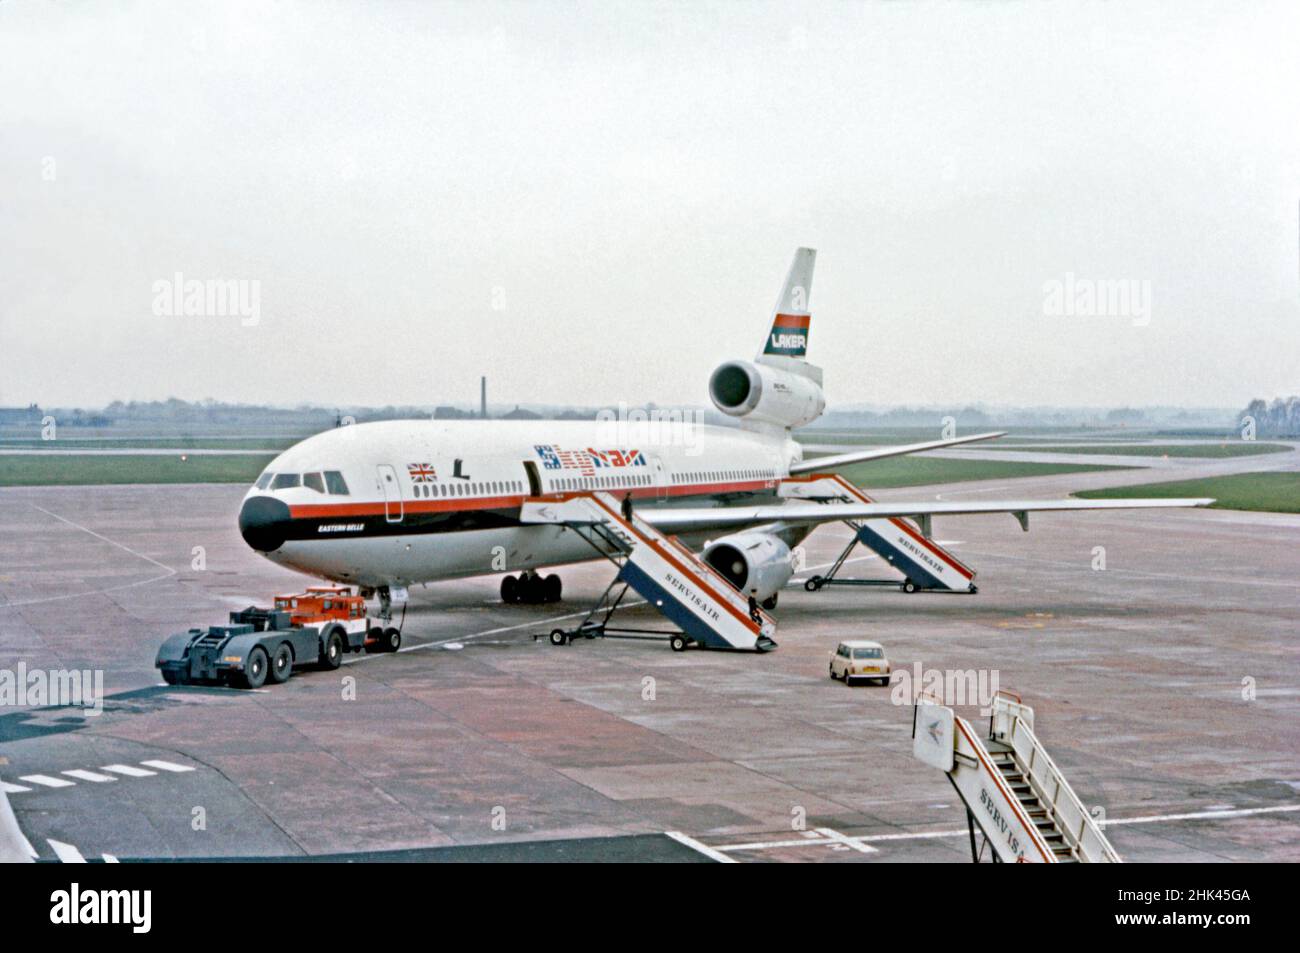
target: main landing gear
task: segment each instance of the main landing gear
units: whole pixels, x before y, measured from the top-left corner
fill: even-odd
[[[538,604],[560,602],[562,597],[562,581],[556,574],[550,574],[543,577],[531,569],[518,576],[508,575],[503,578],[501,584],[501,600],[508,604]]]

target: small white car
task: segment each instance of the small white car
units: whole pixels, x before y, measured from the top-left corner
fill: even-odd
[[[847,640],[841,642],[830,656],[829,671],[831,679],[842,679],[847,686],[856,680],[874,681],[882,685],[888,685],[892,669],[891,663],[886,657],[883,647],[877,642],[868,640]]]

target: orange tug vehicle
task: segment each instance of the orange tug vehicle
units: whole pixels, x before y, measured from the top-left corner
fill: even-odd
[[[155,663],[168,685],[227,684],[246,689],[260,688],[268,679],[275,684],[287,681],[295,667],[313,666],[327,671],[339,668],[344,652],[395,652],[401,647],[401,629],[370,624],[365,599],[345,587],[310,587],[298,594],[276,596],[271,610],[253,606],[230,614],[229,624],[173,634],[162,643]]]

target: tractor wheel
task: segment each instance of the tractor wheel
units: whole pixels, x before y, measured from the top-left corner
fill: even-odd
[[[342,637],[337,629],[333,629],[326,637],[318,659],[318,666],[324,670],[336,670],[341,666],[344,647]]]
[[[383,630],[381,645],[381,651],[387,653],[395,653],[400,649],[402,640],[401,631],[395,627],[390,627]]]
[[[254,647],[245,660],[243,672],[236,676],[237,685],[245,689],[257,689],[263,686],[267,678],[269,662],[266,650],[259,645]]]
[[[281,684],[287,681],[292,674],[293,664],[293,653],[288,643],[281,643],[275,650],[271,657],[268,675],[270,681],[276,684]]]
[[[384,632],[382,628],[378,626],[374,626],[368,630],[366,639],[365,650],[367,654],[373,654],[383,650]]]

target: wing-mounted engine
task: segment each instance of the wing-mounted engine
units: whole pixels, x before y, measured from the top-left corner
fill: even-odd
[[[802,426],[818,418],[826,406],[819,373],[815,377],[764,364],[737,360],[724,363],[713,372],[709,385],[710,396],[717,408],[724,413],[751,423],[789,428]],[[808,365],[804,365],[805,369],[818,370]]]
[[[702,558],[729,581],[746,596],[753,594],[759,602],[767,601],[784,587],[794,573],[790,547],[780,538],[769,533],[750,531],[725,536],[711,542],[702,552]]]

